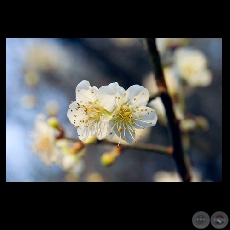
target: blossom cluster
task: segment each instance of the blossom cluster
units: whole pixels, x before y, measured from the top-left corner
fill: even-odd
[[[178,74],[184,80],[186,84],[190,85],[192,87],[204,87],[210,85],[212,80],[212,74],[210,70],[208,68],[208,62],[206,56],[199,50],[191,47],[187,47],[185,48],[180,48],[175,51],[174,56],[174,64],[173,68],[175,69],[176,74]]]
[[[186,96],[190,95],[196,88],[201,87],[205,87],[209,86],[212,82],[212,73],[208,66],[208,57],[200,50],[190,45],[188,40],[184,38],[157,38],[156,41],[159,52],[161,56],[161,61],[162,63],[164,76],[167,87],[168,92],[172,98],[174,111],[176,116],[180,121],[186,119],[185,106]],[[158,116],[158,119],[161,124],[166,125],[167,121],[165,109],[160,98],[157,98],[149,102],[149,106],[155,109]],[[144,78],[143,85],[149,89],[150,93],[154,95],[158,89],[155,76],[153,72],[149,72]],[[185,123],[189,123],[187,119]]]
[[[76,100],[69,105],[67,116],[77,130],[80,141],[83,141],[95,135],[100,140],[106,138],[112,139],[116,134],[121,140],[125,140],[127,143],[132,144],[136,142],[136,133],[137,129],[144,129],[147,127],[154,126],[157,121],[157,116],[154,109],[146,106],[149,99],[149,91],[142,86],[136,85],[131,86],[126,90],[116,82],[99,88],[95,86],[91,86],[89,82],[83,79],[76,87]]]
[[[65,171],[71,172],[73,174],[78,177],[84,169],[84,162],[82,157],[85,153],[85,148],[79,148],[82,146],[78,146],[78,143],[72,144],[65,138],[57,138],[60,136],[60,132],[58,129],[59,121],[54,117],[50,117],[48,120],[44,114],[38,114],[35,120],[35,128],[31,136],[33,140],[32,151],[37,154],[45,165],[50,166],[54,164],[58,165]]]

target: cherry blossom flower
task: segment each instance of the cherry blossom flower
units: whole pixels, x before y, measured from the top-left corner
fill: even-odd
[[[69,107],[67,114],[67,116],[72,124],[77,128],[78,135],[80,140],[84,141],[94,135],[96,135],[99,140],[107,137],[109,133],[109,123],[108,118],[115,107],[115,96],[113,90],[108,87],[104,86],[98,89],[96,86],[91,87],[89,81],[83,80],[77,85],[76,90],[76,101],[72,102]]]
[[[200,51],[196,49],[192,48],[181,48],[177,50],[176,49],[174,56],[174,62],[173,67],[185,82],[189,85],[194,87],[195,86],[207,86],[211,83],[212,77],[211,71],[207,69],[208,62],[206,56]]]
[[[157,116],[154,109],[147,107],[146,105],[149,99],[149,93],[147,89],[142,86],[136,85],[130,86],[126,91],[122,86],[121,88],[117,82],[108,85],[108,88],[112,90],[116,96],[115,101],[116,105],[112,115],[109,119],[110,132],[108,137],[111,139],[116,134],[120,139],[124,140],[130,144],[133,144],[136,140],[136,129],[143,129],[146,127],[154,126],[157,121]]]
[[[54,163],[57,159],[58,153],[59,150],[56,148],[55,143],[57,135],[59,134],[57,130],[49,125],[44,114],[40,114],[36,117],[35,122],[35,129],[33,133],[32,132],[33,144],[32,151],[40,156],[42,160],[46,165],[50,165]]]
[[[163,70],[164,75],[167,87],[168,90],[170,95],[172,96],[176,94],[178,94],[178,92],[180,89],[180,79],[173,68],[169,67],[164,67]],[[155,74],[152,72],[151,72],[145,76],[144,77],[143,81],[143,85],[149,90],[150,94],[154,94],[154,93],[158,92],[158,88],[156,82]]]

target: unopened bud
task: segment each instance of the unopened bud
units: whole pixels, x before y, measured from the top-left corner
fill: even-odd
[[[115,154],[109,153],[104,153],[101,157],[101,161],[102,165],[106,166],[110,166],[113,165],[116,160],[117,156]]]
[[[93,144],[97,142],[97,140],[96,136],[93,136],[89,138],[86,140],[82,142],[85,144]]]
[[[209,124],[206,118],[202,116],[199,116],[195,118],[195,120],[197,128],[203,131],[207,131],[209,128]]]
[[[50,117],[48,120],[48,124],[52,127],[54,128],[58,128],[59,124],[59,122],[57,118],[55,117]]]
[[[184,119],[186,120],[182,120],[180,123],[180,127],[183,132],[187,132],[194,131],[196,127],[196,122],[194,120],[190,119]]]

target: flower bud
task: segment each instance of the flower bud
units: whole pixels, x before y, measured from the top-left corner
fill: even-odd
[[[192,119],[184,119],[186,120],[182,120],[180,123],[180,127],[182,131],[183,132],[187,132],[194,131],[196,127],[196,122]]]
[[[59,124],[59,122],[57,118],[55,117],[50,117],[47,122],[48,122],[49,125],[54,128],[58,128]]]
[[[113,165],[116,160],[117,156],[116,154],[110,153],[104,153],[101,157],[101,161],[102,165],[106,166],[110,166]]]
[[[199,116],[195,118],[195,120],[197,128],[203,131],[207,131],[209,128],[209,124],[206,118],[202,116]]]
[[[96,136],[93,136],[89,138],[86,140],[82,142],[85,144],[93,144],[97,142],[97,140]]]

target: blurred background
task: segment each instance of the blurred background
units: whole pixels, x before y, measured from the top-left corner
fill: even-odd
[[[65,129],[67,136],[77,138],[77,132],[69,121],[66,115],[70,102],[75,100],[75,89],[80,80],[88,80],[93,85],[99,87],[116,81],[126,89],[130,86],[136,84],[143,85],[148,88],[150,92],[153,87],[149,81],[153,80],[154,75],[144,39],[125,38],[12,38],[6,38],[6,182],[12,182],[101,182],[153,182],[164,181],[175,182],[180,180],[176,171],[175,163],[171,157],[139,150],[125,150],[113,165],[109,167],[102,165],[100,159],[102,154],[111,150],[111,146],[107,145],[87,146],[86,151],[75,174],[71,174],[70,170],[55,163],[48,166],[42,161],[40,156],[32,151],[33,142],[32,135],[34,131],[35,120],[38,114],[51,115],[55,113]],[[203,87],[197,86],[184,88],[186,115],[204,117],[207,124],[205,129],[192,131],[188,134],[187,141],[190,145],[185,149],[189,157],[194,182],[222,182],[222,38],[186,38],[180,46],[186,46],[200,51],[207,58],[207,65],[213,79]],[[167,126],[158,121],[156,125],[143,134],[142,142],[148,142],[167,146],[171,144]],[[164,39],[159,39],[157,44],[162,57],[163,66],[173,62],[174,53],[178,46],[177,41],[171,41]]]

